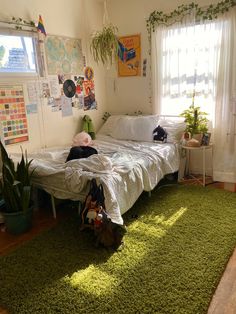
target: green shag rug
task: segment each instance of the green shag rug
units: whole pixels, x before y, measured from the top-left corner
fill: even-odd
[[[154,190],[151,199],[144,193],[132,209],[123,216],[129,232],[124,236],[125,244],[124,249],[116,252],[102,248],[94,248],[92,235],[87,232],[79,233],[77,218],[72,217],[50,230],[45,232],[24,245],[9,255],[0,258],[0,305],[8,309],[11,314],[32,313],[61,313],[65,314],[92,313],[167,313],[190,314],[207,313],[209,303],[236,244],[236,194],[217,189],[178,185]]]

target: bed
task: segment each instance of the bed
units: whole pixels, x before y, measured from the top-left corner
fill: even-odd
[[[122,215],[130,209],[143,191],[151,191],[166,174],[173,173],[178,171],[180,162],[178,141],[170,141],[164,144],[153,142],[153,138],[152,131],[160,121],[160,117],[156,116],[135,117],[121,116],[114,116],[109,118],[97,135],[94,141],[93,146],[99,153],[86,158],[72,160],[65,162],[71,147],[50,148],[44,149],[28,155],[28,157],[33,159],[30,169],[35,169],[33,175],[33,184],[49,193],[53,198],[77,200],[83,202],[88,192],[90,179],[96,178],[97,182],[102,184],[104,189],[106,209],[112,221],[118,224],[123,224]],[[172,126],[177,125],[172,120]]]

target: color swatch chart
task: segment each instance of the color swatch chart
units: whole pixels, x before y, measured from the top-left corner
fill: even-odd
[[[6,145],[26,141],[28,140],[28,132],[26,111],[24,99],[23,89],[23,85],[5,85],[0,87],[0,118],[2,129],[2,134]]]

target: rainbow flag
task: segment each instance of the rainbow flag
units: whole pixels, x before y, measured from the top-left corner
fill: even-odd
[[[46,36],[47,35],[44,27],[43,22],[41,15],[39,15],[38,27],[37,25],[38,32],[40,32]]]

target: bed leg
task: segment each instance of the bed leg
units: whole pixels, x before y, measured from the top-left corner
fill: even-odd
[[[148,191],[148,196],[151,197],[151,191]]]
[[[79,200],[78,205],[78,215],[80,216],[82,209],[82,204]]]
[[[51,196],[51,202],[52,206],[53,214],[54,219],[56,219],[56,213],[55,200],[52,194]]]

